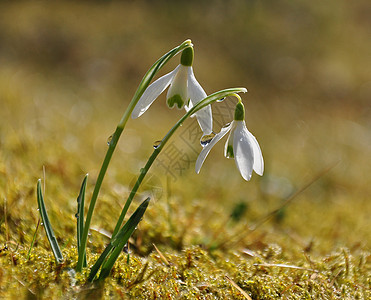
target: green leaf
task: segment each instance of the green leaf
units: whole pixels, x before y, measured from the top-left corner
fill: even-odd
[[[84,210],[85,194],[88,176],[88,174],[86,174],[82,183],[81,187],[80,192],[77,198],[77,211],[76,215],[77,223],[77,239],[78,253],[80,254],[81,241],[84,228]],[[86,267],[87,263],[86,256],[86,252],[83,252],[84,257],[83,258],[83,267]]]
[[[32,249],[34,245],[34,243],[36,239],[37,232],[40,224],[40,219],[39,217],[38,221],[33,237],[29,250],[27,256],[27,260],[29,260]]]
[[[101,267],[105,261],[107,257],[111,253],[114,248],[114,247],[110,242],[106,247],[102,254],[100,255],[98,259],[95,263],[91,269],[90,273],[88,277],[88,281],[92,283],[96,276],[96,275]]]
[[[109,276],[114,264],[115,263],[127,242],[141,220],[149,204],[150,198],[148,197],[136,210],[125,224],[119,231],[116,236],[113,237],[110,243],[106,248],[98,260],[102,266],[102,269],[98,280],[102,280]],[[89,279],[93,280],[93,276],[89,275]],[[105,255],[105,256],[109,258],[101,257]],[[98,266],[94,269],[95,271]],[[95,267],[97,263],[93,266]]]
[[[41,187],[41,179],[39,179],[37,185],[37,198],[39,210],[41,217],[42,222],[44,226],[47,237],[53,252],[55,258],[57,263],[58,264],[62,263],[64,259],[53,230],[47,214],[43,197]]]

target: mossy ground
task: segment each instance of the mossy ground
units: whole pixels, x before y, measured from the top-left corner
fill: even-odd
[[[141,1],[130,3],[10,2],[0,4],[0,104],[0,193],[2,201],[0,212],[0,298],[45,298],[232,299],[246,299],[245,293],[253,299],[371,299],[370,202],[370,85],[369,34],[368,1],[349,2],[340,1],[297,3],[282,1],[279,5],[273,3],[236,1],[226,6],[219,1],[210,7],[203,3],[156,4]],[[130,257],[123,253],[110,276],[101,286],[86,286],[87,269],[81,274],[73,273],[76,262],[76,199],[84,174],[89,173],[87,203],[106,149],[106,144],[144,72],[161,54],[188,38],[192,38],[195,45],[194,73],[207,92],[235,86],[246,86],[250,92],[243,96],[247,125],[261,145],[266,164],[264,177],[253,175],[251,182],[243,182],[232,160],[222,158],[223,145],[218,145],[210,154],[198,176],[194,172],[194,162],[200,149],[194,119],[184,124],[152,169],[131,210],[147,195],[152,197],[151,203],[130,244]],[[111,232],[134,179],[152,151],[152,147],[182,115],[181,111],[168,109],[163,96],[140,119],[129,121],[107,174],[97,204],[88,245],[89,267],[93,264],[109,239],[104,235]],[[36,182],[39,177],[45,182],[45,199],[50,218],[65,258],[63,265],[56,265],[42,227],[37,228],[35,245],[29,252],[39,219],[36,198]],[[232,99],[214,106],[216,128],[233,116]],[[286,199],[312,181],[310,186],[284,205]],[[169,71],[178,64],[176,57],[162,73]],[[174,150],[178,150],[177,159],[169,160]]]

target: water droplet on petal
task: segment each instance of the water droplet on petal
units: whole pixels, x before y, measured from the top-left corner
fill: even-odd
[[[231,123],[230,122],[228,123],[221,128],[226,128],[230,126]]]
[[[111,141],[113,137],[113,135],[110,135],[107,140],[107,145],[110,146]]]
[[[155,141],[153,145],[154,149],[157,149],[160,145],[162,141],[163,140],[157,140],[159,141]]]
[[[210,143],[215,136],[215,133],[212,132],[211,134],[207,135],[203,135],[200,140],[200,143],[202,147],[204,147]]]
[[[216,100],[216,102],[223,102],[226,98],[227,97],[223,97],[223,98]]]

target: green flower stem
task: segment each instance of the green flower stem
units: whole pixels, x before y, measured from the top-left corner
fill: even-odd
[[[125,112],[122,117],[113,135],[103,162],[96,182],[90,203],[83,230],[76,269],[78,272],[82,272],[84,257],[85,257],[88,234],[93,213],[96,203],[101,186],[109,164],[118,141],[133,110],[135,106],[153,78],[164,65],[173,57],[180,52],[189,47],[193,47],[190,40],[186,40],[181,44],[167,53],[154,63],[152,67],[147,71],[138,87],[138,88]]]
[[[150,168],[155,160],[162,150],[169,139],[182,124],[186,119],[201,109],[224,97],[231,96],[236,93],[248,91],[244,88],[232,88],[219,91],[205,98],[187,112],[170,130],[161,141],[161,142],[154,150],[152,154],[148,160],[146,164],[141,170],[137,180],[133,188],[132,189],[119,218],[112,235],[112,240],[119,230],[122,224],[128,209],[137,191]]]

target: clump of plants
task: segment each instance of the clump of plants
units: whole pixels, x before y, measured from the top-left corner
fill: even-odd
[[[225,157],[234,159],[237,167],[244,180],[250,180],[253,171],[263,176],[264,163],[260,147],[256,139],[248,130],[245,123],[245,109],[239,94],[248,91],[244,88],[229,88],[207,95],[196,79],[193,72],[194,48],[190,40],[186,40],[181,44],[168,52],[160,58],[152,65],[144,76],[127,108],[117,126],[115,131],[108,141],[108,147],[91,196],[86,217],[84,213],[88,175],[84,178],[77,199],[76,227],[77,231],[77,263],[74,269],[78,274],[88,269],[87,282],[101,282],[109,276],[115,263],[144,215],[150,200],[148,196],[136,209],[132,215],[126,220],[127,213],[137,192],[149,170],[164,147],[179,127],[190,117],[195,117],[203,133],[200,142],[201,150],[195,165],[195,171],[199,173],[203,163],[214,145],[228,133],[229,133],[225,146],[224,153]],[[87,242],[91,222],[103,180],[120,137],[130,117],[134,119],[140,117],[166,88],[168,88],[166,102],[169,108],[185,109],[185,113],[171,128],[163,138],[155,143],[153,152],[146,163],[140,170],[136,181],[130,192],[115,226],[108,244],[92,266],[87,266]],[[220,132],[215,134],[213,128],[212,105],[222,101],[227,97],[234,97],[237,101],[233,120],[221,128]],[[41,184],[39,179],[37,186],[37,197],[39,209],[43,225],[57,264],[61,264],[64,260],[45,207]],[[159,78],[151,84],[152,80],[163,66],[177,54],[181,54],[180,63],[173,71]]]

